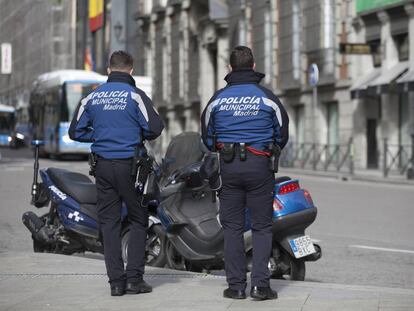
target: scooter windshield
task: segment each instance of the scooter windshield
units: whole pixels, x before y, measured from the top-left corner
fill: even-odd
[[[174,137],[171,141],[167,149],[164,160],[164,166],[167,176],[176,170],[202,160],[204,153],[208,151],[202,142],[200,134],[196,132],[185,132]]]

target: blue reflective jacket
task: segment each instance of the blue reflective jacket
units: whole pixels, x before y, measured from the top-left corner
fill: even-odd
[[[216,92],[207,105],[203,112],[201,119],[202,138],[205,145],[211,150],[213,146],[213,134],[216,134],[216,143],[245,143],[259,150],[266,150],[272,141],[277,144],[282,148],[286,145],[289,136],[288,132],[289,120],[285,109],[276,96],[270,90],[258,84],[265,75],[247,68],[242,70],[234,70],[224,78],[229,83],[226,87]]]
[[[82,142],[92,142],[91,150],[103,158],[114,159],[119,159],[133,157],[136,146],[142,146],[143,140],[152,140],[158,137],[161,133],[164,126],[158,114],[154,108],[151,101],[145,93],[135,86],[135,81],[129,74],[121,72],[111,72],[106,83],[97,88],[81,101],[76,110],[71,123],[69,131],[69,135],[71,139]]]

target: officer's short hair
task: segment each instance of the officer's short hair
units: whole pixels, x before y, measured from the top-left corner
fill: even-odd
[[[112,53],[112,54],[109,61],[109,66],[111,69],[130,70],[133,68],[133,59],[131,55],[125,51],[120,50]]]
[[[231,53],[230,58],[230,64],[233,70],[236,69],[249,69],[253,68],[254,63],[254,59],[253,54],[250,48],[245,46],[236,46]]]

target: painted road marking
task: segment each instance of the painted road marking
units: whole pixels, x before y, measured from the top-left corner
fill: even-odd
[[[5,166],[4,171],[8,172],[23,171],[25,170],[25,167],[6,167]]]
[[[374,250],[390,252],[397,252],[401,253],[414,254],[414,251],[410,250],[398,249],[388,248],[376,247],[360,245],[348,245],[348,247],[355,248],[363,249]]]

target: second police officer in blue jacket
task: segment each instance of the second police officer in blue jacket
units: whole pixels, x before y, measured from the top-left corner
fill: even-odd
[[[220,206],[220,219],[224,232],[224,249],[226,277],[229,286],[223,293],[224,297],[236,299],[245,299],[246,277],[246,262],[243,236],[245,221],[245,208],[250,208],[253,243],[253,263],[251,275],[251,297],[260,300],[277,298],[277,293],[270,288],[268,264],[272,248],[272,209],[274,182],[274,173],[269,166],[272,146],[278,145],[282,150],[288,140],[288,115],[277,97],[269,90],[259,84],[265,74],[254,71],[255,65],[252,52],[247,46],[237,46],[230,55],[230,72],[225,78],[228,86],[216,92],[207,105],[201,117],[202,138],[206,146],[211,150],[220,149],[220,167],[222,187],[219,192]]]
[[[129,54],[123,51],[118,51],[111,54],[108,72],[109,76],[107,82],[96,89],[80,102],[72,120],[69,131],[70,138],[77,141],[86,142],[92,142],[92,152],[97,155],[96,176],[98,219],[103,238],[105,262],[112,296],[119,296],[125,293],[135,294],[151,292],[152,288],[143,280],[145,261],[146,230],[148,223],[148,209],[142,205],[135,188],[135,178],[131,175],[133,159],[136,151],[142,154],[146,153],[142,140],[153,140],[160,135],[164,127],[162,122],[151,101],[143,91],[135,86],[135,82],[131,75],[133,70],[133,59]],[[128,212],[128,220],[130,224],[127,265],[125,270],[121,254],[121,202],[125,202]]]

